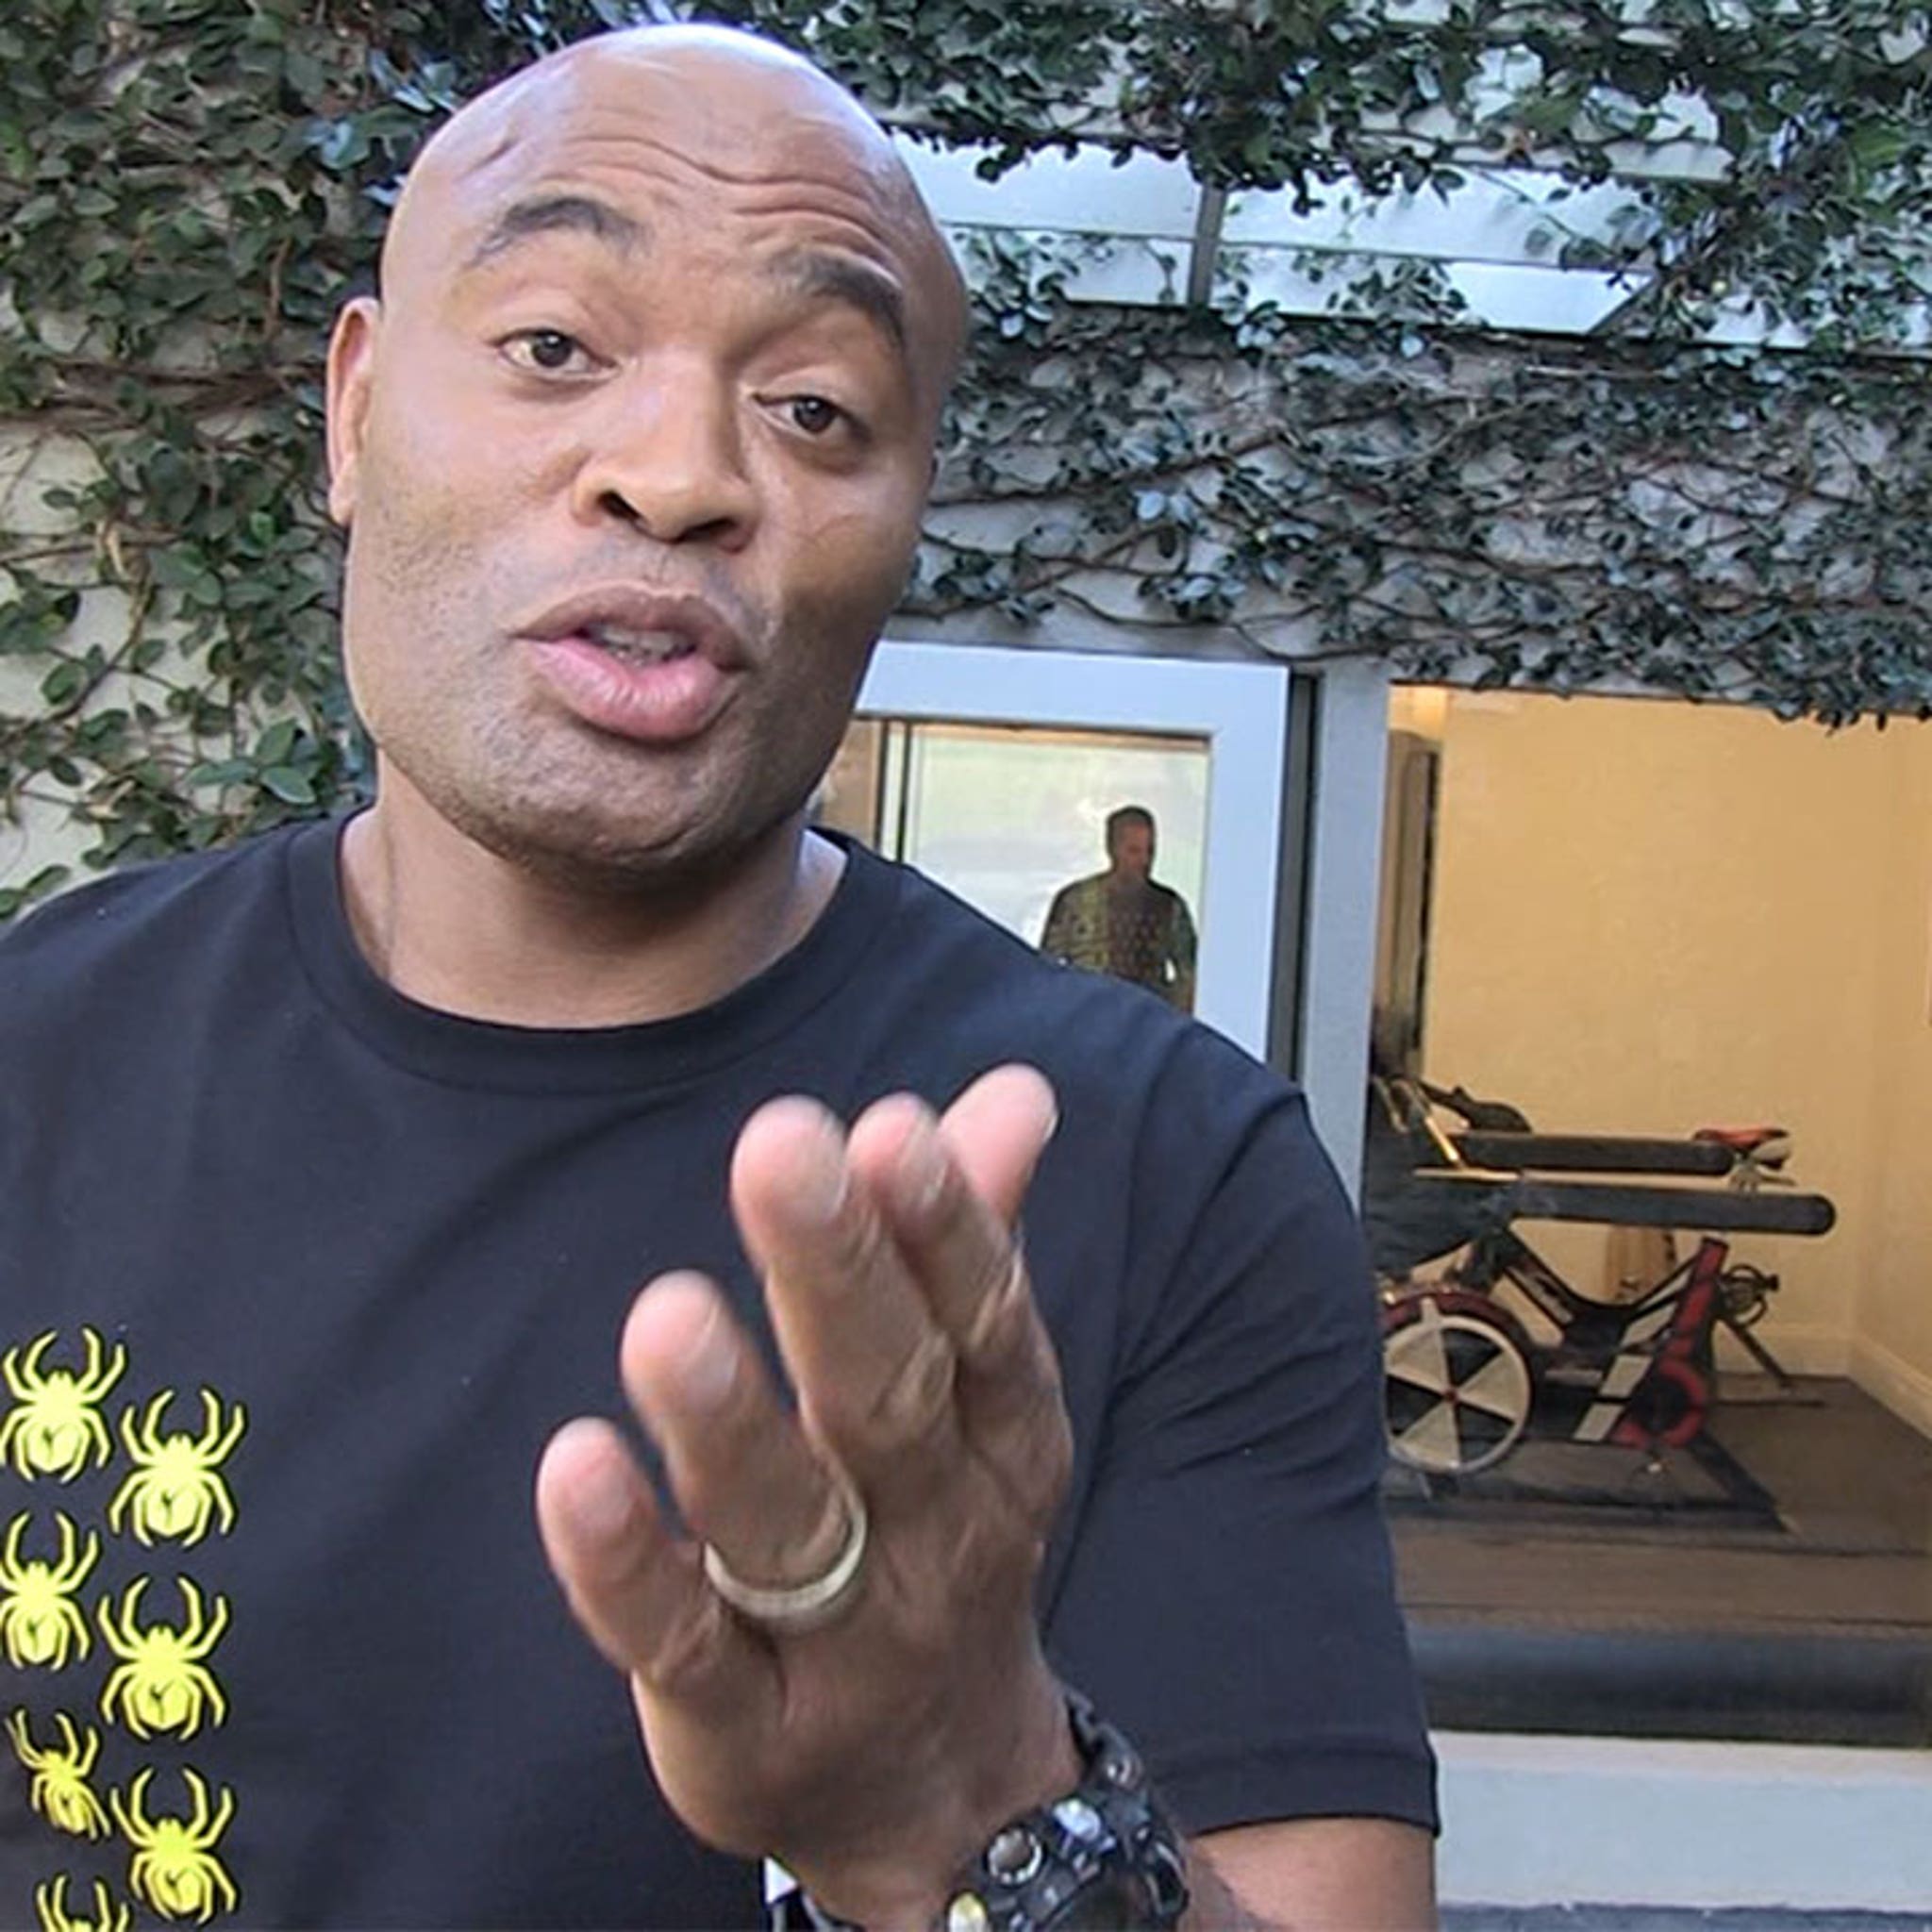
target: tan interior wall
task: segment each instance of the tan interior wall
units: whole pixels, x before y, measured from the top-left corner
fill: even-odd
[[[1932,1434],[1932,726],[1912,724],[1886,733],[1892,780],[1880,902],[1880,970],[1873,1028],[1874,1090],[1871,1225],[1854,1342],[1853,1371],[1866,1387]]]
[[[1711,1122],[1779,1121],[1795,1132],[1798,1180],[1835,1198],[1840,1225],[1823,1240],[1742,1238],[1738,1252],[1782,1275],[1784,1287],[1763,1334],[1797,1368],[1854,1371],[1932,1394],[1932,1027],[1927,1024],[1927,933],[1932,924],[1932,730],[1909,723],[1833,733],[1753,711],[1655,701],[1459,693],[1404,711],[1404,724],[1439,722],[1443,749],[1425,1040],[1427,1074],[1516,1101],[1541,1128],[1676,1135]],[[1595,1230],[1563,1230],[1558,1265],[1599,1274],[1605,1238]],[[1874,1391],[1903,1407],[1897,1386]]]

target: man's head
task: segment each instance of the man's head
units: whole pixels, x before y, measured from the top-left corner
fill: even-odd
[[[401,197],[384,253],[381,297],[349,305],[329,356],[331,510],[350,531],[343,633],[352,691],[381,753],[381,787],[426,803],[473,840],[537,869],[604,882],[676,877],[733,858],[795,818],[836,743],[872,644],[898,597],[917,538],[938,421],[964,327],[959,275],[891,142],[850,97],[799,58],[727,29],[645,28],[580,43],[491,92],[453,119],[426,148]]]
[[[1106,822],[1106,842],[1110,871],[1118,876],[1145,880],[1150,876],[1156,851],[1156,829],[1154,816],[1143,807],[1127,805],[1111,811]]]

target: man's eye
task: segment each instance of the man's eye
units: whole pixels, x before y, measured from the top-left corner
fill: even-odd
[[[509,358],[517,367],[546,374],[566,373],[588,363],[588,353],[575,339],[561,331],[550,329],[535,329],[522,332],[508,339],[502,347]]]
[[[824,398],[813,394],[790,399],[785,406],[796,427],[812,437],[821,436],[845,419],[845,411]]]

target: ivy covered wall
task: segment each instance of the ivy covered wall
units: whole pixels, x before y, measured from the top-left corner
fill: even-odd
[[[1438,8],[1108,0],[754,0],[697,8],[588,0],[14,0],[0,33],[0,816],[64,826],[89,866],[205,844],[352,796],[366,775],[334,663],[335,544],[319,513],[319,353],[335,302],[367,277],[386,200],[413,150],[458,94],[597,25],[652,12],[742,20],[808,45],[890,117],[931,139],[985,143],[991,167],[1068,139],[1185,156],[1204,181],[1319,194],[1326,183],[1450,192],[1472,154],[1597,180],[1676,134],[1686,90],[1702,98],[1720,175],[1649,176],[1617,242],[1569,240],[1572,259],[1627,269],[1643,291],[1610,340],[1582,343],[1482,338],[1428,275],[1346,277],[1333,317],[1310,322],[1241,298],[1237,273],[1212,308],[1108,309],[1068,299],[1078,246],[981,237],[973,250],[980,325],[907,621],[922,632],[1171,651],[1376,656],[1400,675],[1579,687],[1604,680],[1746,699],[1824,721],[1932,707],[1932,650],[1921,532],[1932,504],[1932,399],[1909,347],[1922,328],[1932,118],[1923,9],[1854,1],[1775,10],[1657,0],[1635,31],[1612,10],[1443,1]],[[1699,346],[1699,332],[1740,288],[1813,343],[1801,355]],[[53,865],[0,885],[0,917],[61,881]]]

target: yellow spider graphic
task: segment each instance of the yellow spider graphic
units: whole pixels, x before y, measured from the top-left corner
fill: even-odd
[[[92,1840],[105,1835],[109,1828],[106,1813],[87,1781],[99,1753],[100,1738],[92,1726],[86,1727],[84,1740],[77,1733],[73,1720],[65,1713],[56,1713],[56,1722],[64,1737],[64,1746],[37,1747],[33,1741],[25,1708],[14,1711],[7,1723],[20,1762],[32,1774],[28,1802],[58,1829]]]
[[[60,1555],[55,1562],[21,1559],[21,1547],[29,1518],[24,1515],[14,1520],[0,1554],[0,1646],[15,1667],[44,1666],[59,1671],[74,1657],[85,1657],[92,1642],[87,1622],[72,1597],[99,1560],[99,1536],[88,1531],[85,1553],[80,1553],[75,1526],[63,1513],[55,1512],[60,1539]]]
[[[244,1407],[237,1403],[225,1424],[215,1391],[203,1388],[204,1429],[198,1438],[183,1432],[161,1436],[158,1424],[173,1393],[165,1391],[152,1400],[138,1420],[134,1407],[122,1412],[120,1432],[137,1467],[124,1481],[108,1506],[108,1526],[119,1533],[125,1517],[131,1515],[133,1536],[145,1546],[158,1538],[178,1538],[191,1545],[203,1538],[218,1516],[224,1532],[233,1527],[236,1507],[218,1468],[232,1451],[247,1424]]]
[[[189,1817],[148,1819],[144,1807],[145,1790],[154,1774],[151,1766],[135,1774],[125,1802],[118,1790],[108,1795],[114,1818],[134,1850],[128,1885],[137,1897],[164,1918],[208,1922],[217,1910],[234,1911],[240,1903],[236,1888],[213,1852],[234,1813],[234,1795],[225,1788],[212,1814],[207,1784],[190,1768],[180,1773],[189,1790],[192,1808]]]
[[[193,1737],[208,1715],[217,1725],[226,1718],[225,1699],[215,1678],[201,1661],[213,1648],[228,1624],[227,1599],[214,1597],[212,1617],[205,1617],[200,1592],[189,1577],[176,1578],[188,1615],[179,1628],[156,1624],[142,1629],[134,1622],[139,1603],[150,1578],[139,1577],[124,1592],[117,1618],[111,1597],[104,1597],[96,1612],[108,1646],[121,1660],[102,1689],[100,1707],[104,1719],[122,1722],[138,1739],[171,1730],[183,1738]]]
[[[42,1932],[129,1932],[132,1920],[131,1908],[124,1903],[117,1906],[105,1880],[95,1880],[92,1889],[95,1916],[91,1920],[75,1919],[67,1912],[65,1899],[68,1877],[64,1873],[36,1889],[35,1901]]]
[[[58,1335],[50,1330],[23,1347],[10,1349],[0,1359],[0,1374],[18,1404],[0,1425],[0,1461],[8,1461],[25,1479],[48,1474],[67,1482],[83,1474],[92,1460],[105,1466],[113,1449],[97,1407],[124,1374],[126,1364],[125,1347],[117,1343],[108,1358],[100,1335],[91,1327],[81,1329],[86,1366],[78,1375],[66,1367],[42,1371],[42,1362]]]

